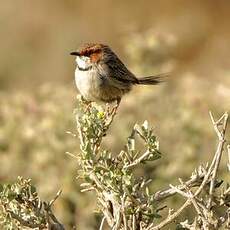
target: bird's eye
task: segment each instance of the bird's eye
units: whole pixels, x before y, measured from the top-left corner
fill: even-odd
[[[93,50],[89,50],[86,55],[88,57],[89,57],[95,52]]]
[[[92,54],[96,54],[100,53],[100,49],[92,49],[88,51],[87,56],[91,56]]]

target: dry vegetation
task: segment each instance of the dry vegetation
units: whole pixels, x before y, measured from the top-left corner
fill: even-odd
[[[180,1],[150,1],[144,5],[138,6],[127,1],[103,1],[104,14],[97,15],[95,2],[89,9],[89,1],[48,1],[40,1],[33,3],[24,0],[25,5],[18,2],[5,1],[0,7],[1,39],[0,47],[2,54],[0,58],[0,127],[0,184],[17,184],[16,179],[19,176],[32,179],[40,199],[47,204],[61,188],[63,194],[51,205],[56,217],[68,229],[75,225],[80,229],[99,229],[102,215],[89,211],[96,209],[95,192],[81,193],[80,181],[76,180],[79,168],[75,159],[69,156],[68,152],[76,156],[80,154],[78,137],[70,134],[76,131],[76,125],[72,112],[76,106],[76,94],[73,79],[74,64],[68,53],[83,41],[102,41],[110,44],[137,76],[172,71],[172,75],[167,83],[155,88],[147,87],[136,89],[124,98],[116,116],[101,144],[101,148],[106,149],[115,155],[123,149],[135,123],[142,124],[146,119],[153,126],[153,130],[160,143],[161,159],[138,167],[135,171],[135,176],[154,180],[149,186],[150,195],[171,185],[170,191],[174,191],[175,195],[166,200],[167,208],[162,209],[160,216],[167,217],[169,208],[179,209],[186,199],[189,205],[195,207],[191,194],[197,192],[183,185],[190,177],[192,172],[203,162],[203,168],[197,169],[197,174],[209,169],[210,165],[206,167],[206,162],[210,162],[214,154],[216,139],[209,116],[208,111],[212,111],[217,119],[225,111],[229,112],[230,104],[229,49],[229,3],[225,1],[192,1],[187,3]],[[218,170],[219,179],[229,183],[229,172],[226,164],[228,160],[225,148]],[[182,226],[189,227],[198,211],[189,208],[184,210],[176,220],[177,224],[189,218]],[[47,222],[46,210],[42,209],[43,223]],[[164,229],[175,229],[175,223],[171,224]],[[195,200],[203,214],[203,210],[199,205],[204,201]],[[229,140],[229,131],[226,131],[226,140]],[[143,148],[138,142],[136,148]],[[93,15],[93,20],[89,19],[89,14]],[[105,15],[111,19],[105,21]],[[182,179],[178,185],[178,178]],[[218,195],[222,192],[218,188]],[[224,187],[223,183],[219,186]],[[185,190],[181,191],[182,186]]]
[[[105,224],[114,230],[135,230],[139,229],[148,230],[154,230],[161,229],[174,222],[178,229],[202,230],[219,229],[230,229],[230,187],[228,183],[220,178],[219,169],[223,154],[226,150],[227,159],[225,163],[226,171],[230,172],[230,144],[225,148],[228,117],[227,113],[215,121],[212,114],[210,113],[212,124],[218,138],[217,149],[211,162],[197,167],[192,174],[189,180],[184,181],[179,177],[180,185],[169,184],[170,188],[150,193],[150,185],[157,189],[156,185],[148,175],[140,177],[135,172],[137,168],[144,168],[146,163],[159,160],[161,156],[159,149],[159,142],[152,129],[146,120],[141,126],[136,124],[127,140],[125,147],[119,154],[114,154],[108,150],[103,149],[101,145],[113,121],[117,111],[117,106],[107,106],[103,109],[94,105],[86,103],[79,96],[76,112],[76,119],[78,135],[80,140],[80,152],[76,154],[68,153],[78,163],[79,167],[77,178],[84,182],[80,184],[81,192],[95,192],[97,203],[97,211],[101,217],[100,230],[105,229]],[[65,228],[57,219],[51,209],[53,204],[61,194],[60,190],[54,199],[49,202],[42,202],[30,181],[19,178],[17,183],[1,185],[0,190],[0,223],[3,229],[12,229],[19,228],[64,230]],[[176,211],[168,205],[168,198],[177,194],[181,195],[187,201]],[[194,210],[194,215],[190,208],[190,215],[182,217],[183,222],[178,220],[186,208],[192,206]],[[138,138],[145,144],[141,149],[137,148]],[[162,213],[163,209],[169,210],[167,216]],[[70,133],[75,137],[75,133]]]
[[[79,144],[75,137],[66,133],[75,131],[72,113],[75,104],[74,89],[66,86],[46,84],[32,93],[17,91],[10,95],[4,92],[1,93],[0,121],[1,125],[0,136],[1,160],[1,182],[14,181],[18,175],[32,179],[44,199],[49,200],[62,187],[63,195],[54,206],[55,210],[61,222],[66,226],[77,226],[81,229],[98,229],[99,214],[89,214],[89,209],[93,210],[95,205],[90,200],[94,200],[92,194],[81,194],[79,184],[75,179],[76,171],[76,163],[64,152],[78,153]],[[186,180],[199,163],[208,161],[213,152],[215,140],[209,120],[208,110],[212,109],[215,114],[220,114],[230,106],[228,84],[229,78],[224,74],[220,77],[218,82],[207,82],[206,78],[199,79],[192,74],[186,74],[181,78],[169,81],[160,87],[136,90],[125,98],[120,107],[119,112],[102,144],[106,148],[115,152],[119,152],[125,144],[124,140],[129,136],[129,131],[136,122],[140,123],[146,119],[155,126],[155,131],[160,138],[163,157],[157,164],[147,164],[137,170],[137,174],[154,179],[154,185],[150,186],[150,191],[155,192],[159,189],[163,189],[167,185],[177,183],[177,178],[181,177]],[[156,43],[150,43],[146,49],[135,44],[136,54],[151,59],[149,55],[156,55],[148,50],[155,50]],[[181,203],[179,198],[175,197],[169,201],[168,205],[176,209]],[[221,164],[219,169],[223,179],[227,180],[229,176],[225,165]],[[184,216],[191,216],[195,214],[185,210],[181,217],[182,221]],[[131,59],[129,65],[138,67],[136,61]],[[171,58],[166,58],[166,62],[172,62]],[[130,52],[130,44],[127,48],[127,52]],[[150,64],[146,61],[146,68]],[[226,163],[226,154],[223,159]],[[147,39],[144,33],[143,39]],[[159,69],[164,68],[158,65]]]

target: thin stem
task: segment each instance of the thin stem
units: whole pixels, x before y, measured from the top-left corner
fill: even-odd
[[[184,209],[190,205],[191,205],[191,201],[189,198],[177,211],[167,217],[166,219],[156,226],[149,228],[146,229],[149,230],[158,230],[162,228],[173,221],[176,218],[182,213]]]
[[[228,144],[227,147],[227,151],[228,161],[227,166],[229,173],[230,171],[230,144]]]
[[[174,195],[177,192],[172,188],[167,189],[158,191],[154,194],[154,200],[159,201],[160,201],[164,199]],[[202,175],[198,175],[183,183],[187,186],[190,187],[195,187],[199,186],[202,182],[203,177],[204,179],[205,173],[200,174]],[[185,190],[185,186],[181,185],[178,185],[177,188],[182,191]]]
[[[210,116],[213,124],[214,130],[215,130],[219,140],[218,146],[216,152],[216,160],[215,162],[211,180],[209,193],[210,197],[208,203],[208,207],[211,208],[211,207],[213,196],[215,181],[217,174],[217,173],[221,159],[224,145],[225,141],[225,134],[227,126],[228,114],[226,113],[217,121],[215,121],[211,112],[210,111]],[[217,126],[222,125],[222,130],[219,130]]]
[[[106,217],[104,216],[102,219],[99,230],[103,230],[103,228]]]
[[[142,161],[146,158],[151,154],[151,152],[147,150],[144,154],[137,159],[132,162],[131,164],[124,166],[124,169],[128,169],[132,168],[138,164],[142,162],[140,161]]]

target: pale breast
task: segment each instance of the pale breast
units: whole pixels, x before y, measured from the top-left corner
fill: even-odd
[[[99,77],[98,77],[96,72],[92,70],[84,71],[82,71],[77,68],[76,67],[75,74],[75,81],[78,89],[81,94],[86,100],[91,101],[96,101],[99,99],[97,98],[98,92],[101,88],[101,86],[103,83],[102,79]]]
[[[122,82],[111,77],[104,77],[106,73],[102,74],[103,73],[99,74],[98,71],[92,68],[92,69],[86,71],[80,70],[76,67],[75,74],[75,81],[78,89],[81,94],[86,100],[98,102],[99,101],[110,102],[118,99],[122,97],[122,95],[128,92],[131,88],[131,84],[129,83]]]
[[[75,73],[75,82],[78,89],[80,93],[86,100],[90,100],[89,96],[90,92],[90,88],[91,88],[90,86],[91,78],[86,71],[79,71],[78,68],[76,68]]]

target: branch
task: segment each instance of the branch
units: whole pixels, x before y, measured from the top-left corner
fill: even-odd
[[[84,180],[85,178],[87,183],[81,185],[85,187],[83,191],[94,189],[96,194],[99,206],[99,210],[103,213],[104,217],[101,222],[100,230],[102,230],[105,219],[112,230],[117,230],[121,228],[125,230],[129,229],[156,230],[160,229],[172,222],[190,205],[196,210],[197,214],[196,220],[204,227],[209,226],[215,227],[219,222],[218,218],[212,216],[213,210],[210,210],[213,194],[215,190],[215,183],[225,141],[225,133],[227,126],[227,120],[228,116],[226,113],[216,122],[210,112],[211,120],[215,131],[218,137],[219,143],[210,165],[204,167],[200,166],[192,175],[190,179],[184,182],[180,179],[180,184],[176,186],[170,185],[171,188],[159,191],[151,196],[148,189],[146,180],[137,178],[130,169],[135,167],[143,161],[151,161],[159,159],[160,155],[158,143],[157,139],[152,129],[148,127],[147,121],[141,126],[136,125],[133,130],[126,146],[126,150],[121,151],[116,157],[109,151],[101,149],[102,140],[110,126],[116,113],[117,107],[114,107],[112,110],[108,108],[102,112],[92,105],[84,107],[84,103],[80,103],[80,113],[77,117],[77,126],[79,134],[82,152],[79,155],[79,162],[82,170],[78,170]],[[152,206],[155,201],[160,201],[177,193],[181,194],[186,200],[184,204],[175,212],[171,212],[162,222],[154,227],[154,219],[159,216],[157,207]],[[142,154],[136,149],[135,140],[136,142],[135,133],[143,140],[147,147]],[[210,183],[209,196],[208,196],[210,207],[207,208],[207,196],[203,196],[202,191],[206,190]],[[230,147],[228,147],[229,165],[230,163]],[[197,187],[195,191],[191,189]]]
[[[202,213],[198,205],[196,198],[192,192],[185,184],[182,180],[183,179],[179,178],[180,183],[185,186],[187,193],[188,198],[192,200],[191,201],[194,207],[197,212],[198,215],[201,216],[202,216]]]
[[[228,161],[227,166],[229,173],[230,171],[230,143],[229,145],[228,143],[227,148]]]
[[[178,185],[177,188],[182,191],[186,189],[185,185],[190,188],[192,187],[196,187],[200,185],[201,184],[203,179],[205,175],[205,172],[202,172],[200,175],[192,176],[192,178],[184,183],[184,185]],[[176,193],[175,189],[171,188],[167,189],[158,191],[154,194],[154,200],[159,201],[160,201],[176,194]],[[208,181],[207,182],[208,184]]]
[[[106,219],[105,215],[102,219],[99,230],[103,230],[104,223]]]
[[[162,228],[173,221],[176,218],[182,213],[184,209],[190,205],[191,205],[191,201],[189,198],[177,211],[167,217],[166,219],[156,226],[152,227],[153,224],[148,228],[145,230],[158,230]]]
[[[151,152],[147,150],[144,154],[137,159],[132,162],[131,164],[127,165],[126,165],[122,168],[126,169],[129,169],[134,167],[140,163],[145,159],[151,154]]]
[[[193,178],[185,183],[181,181],[181,187],[177,186],[177,187],[170,185],[171,189],[166,190],[155,193],[154,197],[156,200],[160,200],[172,195],[178,193],[187,198],[187,201],[174,214],[170,215],[166,219],[156,226],[152,228],[153,224],[150,225],[149,230],[157,230],[162,228],[171,222],[180,215],[183,210],[192,203],[198,214],[202,219],[204,225],[207,226],[208,222],[204,216],[204,211],[208,211],[206,207],[196,201],[197,196],[203,191],[204,187],[208,182],[211,178],[210,192],[209,190],[210,197],[209,202],[211,204],[215,183],[217,173],[217,169],[218,170],[225,141],[225,134],[227,126],[228,114],[226,113],[217,121],[215,122],[211,113],[210,114],[213,125],[218,137],[219,143],[216,152],[210,165],[207,172],[204,172],[204,177],[202,182],[199,187],[194,194],[190,190],[188,185],[190,185],[195,182],[197,178]],[[199,205],[204,208],[201,212]],[[220,123],[223,129],[219,130]],[[230,151],[230,147],[228,147],[228,156]],[[181,190],[187,190],[187,193],[183,191]]]
[[[210,116],[213,124],[214,130],[215,130],[219,140],[218,146],[216,152],[216,158],[214,167],[211,180],[209,193],[210,197],[208,203],[208,207],[211,208],[213,196],[214,187],[215,181],[217,174],[217,170],[218,170],[222,154],[225,141],[225,134],[227,126],[228,115],[226,112],[218,121],[214,121],[214,119],[212,114],[210,111]],[[221,125],[222,125],[222,129],[220,131],[218,127]]]

